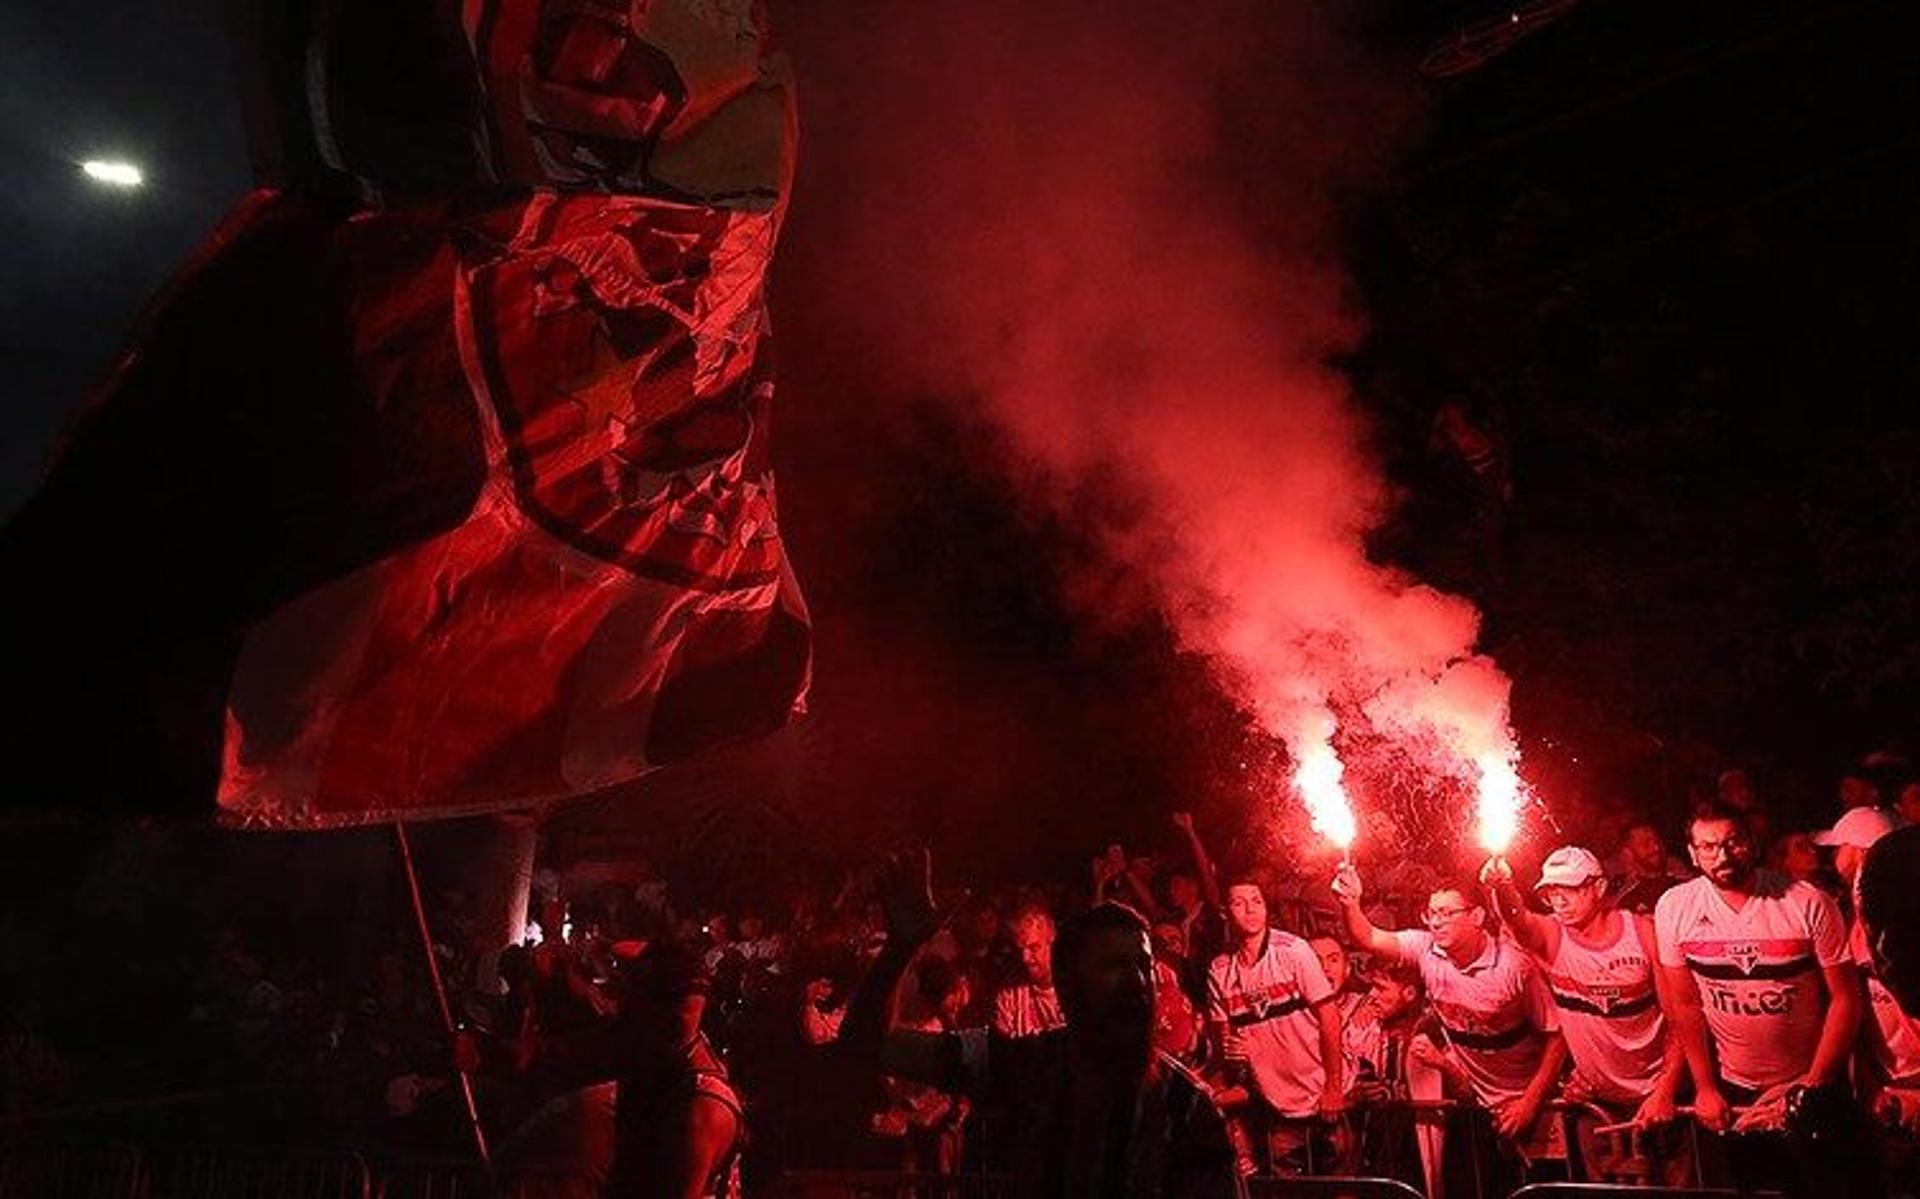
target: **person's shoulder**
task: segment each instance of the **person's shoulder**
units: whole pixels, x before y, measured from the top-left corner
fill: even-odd
[[[1285,954],[1304,953],[1311,954],[1312,950],[1304,938],[1279,927],[1272,927],[1268,929],[1267,954]]]
[[[1435,944],[1432,934],[1424,928],[1404,928],[1395,930],[1387,930],[1389,935],[1396,941],[1403,951],[1411,955],[1423,955],[1431,952]]]
[[[1542,970],[1545,963],[1510,933],[1502,932],[1496,937],[1497,953],[1501,963],[1523,975],[1531,975]]]
[[[1672,915],[1680,911],[1688,904],[1696,902],[1702,888],[1708,881],[1703,876],[1676,883],[1665,890],[1657,899],[1654,906],[1654,920],[1658,923],[1671,919]]]
[[[1837,899],[1830,891],[1810,881],[1790,878],[1782,875],[1776,878],[1777,891],[1773,893],[1804,911],[1819,911],[1823,914],[1830,913],[1837,917],[1840,910]]]
[[[1228,973],[1230,966],[1231,951],[1214,955],[1209,962],[1207,968],[1207,973],[1210,979],[1223,979]]]

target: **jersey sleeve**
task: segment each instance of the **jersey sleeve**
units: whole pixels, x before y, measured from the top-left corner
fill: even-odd
[[[1530,1022],[1543,1032],[1551,1033],[1560,1031],[1559,1009],[1553,1000],[1542,971],[1528,958],[1526,967],[1527,1009]]]
[[[1424,930],[1413,929],[1395,931],[1391,934],[1397,943],[1399,956],[1408,963],[1417,965],[1425,954],[1431,952],[1433,945],[1432,935]]]
[[[1836,901],[1826,892],[1808,885],[1808,921],[1815,957],[1822,969],[1850,962],[1845,924]]]
[[[992,1030],[1002,1036],[1013,1036],[1014,996],[1011,988],[1002,988],[996,994],[993,1001]]]
[[[1871,970],[1874,964],[1863,920],[1856,916],[1849,930],[1849,946],[1852,962],[1863,970]]]
[[[1669,890],[1656,903],[1654,915],[1654,928],[1657,945],[1656,956],[1660,965],[1666,967],[1681,967],[1686,964],[1680,945],[1679,927],[1680,918],[1677,890]]]
[[[1212,1023],[1224,1023],[1228,1022],[1226,987],[1225,989],[1226,956],[1215,958],[1208,970],[1206,990],[1207,994],[1206,1017]]]
[[[1310,1005],[1316,1005],[1332,997],[1334,991],[1316,955],[1309,944],[1303,940],[1295,940],[1289,948],[1292,966],[1303,1000]]]

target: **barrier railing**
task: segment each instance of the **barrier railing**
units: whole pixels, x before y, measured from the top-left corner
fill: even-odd
[[[1512,1192],[1508,1199],[1784,1199],[1776,1192],[1760,1192],[1705,1188],[1674,1188],[1598,1183],[1550,1182],[1526,1185]]]
[[[0,1137],[0,1199],[133,1199],[141,1177],[141,1159],[138,1151],[122,1146],[66,1144],[27,1140],[15,1137]]]
[[[1558,1125],[1545,1139],[1544,1152],[1536,1152],[1526,1159],[1530,1169],[1544,1163],[1559,1163],[1572,1183],[1630,1185],[1638,1195],[1663,1182],[1652,1129],[1629,1120],[1623,1121],[1595,1103],[1555,1099],[1546,1104],[1547,1115]],[[1394,1098],[1350,1108],[1350,1116],[1400,1114],[1418,1128],[1437,1130],[1456,1112],[1473,1106],[1454,1099],[1419,1100]],[[1469,1155],[1472,1199],[1492,1199],[1482,1167],[1490,1147],[1480,1121],[1465,1123],[1465,1142],[1448,1148]],[[1689,1152],[1688,1168],[1696,1189],[1702,1185],[1697,1125],[1689,1118],[1684,1120]],[[1306,1143],[1306,1164],[1310,1175],[1317,1175],[1326,1165],[1312,1139]],[[1438,1179],[1438,1161],[1426,1163],[1428,1179]],[[1316,1116],[1285,1123],[1317,1124]],[[1683,1118],[1692,1113],[1682,1108]]]
[[[517,1171],[520,1183],[511,1189],[498,1189],[478,1164],[468,1160],[408,1158],[384,1163],[377,1168],[374,1183],[374,1199],[490,1199],[498,1193],[501,1199],[562,1199],[583,1193],[576,1187],[565,1185],[576,1175],[555,1172],[551,1181],[525,1169]],[[597,1199],[597,1191],[588,1191],[589,1199]]]
[[[143,1158],[141,1199],[372,1199],[372,1177],[366,1162],[358,1153],[241,1153],[225,1150],[185,1148],[154,1151]]]
[[[1356,1176],[1308,1176],[1290,1177],[1257,1176],[1246,1180],[1250,1199],[1422,1199],[1421,1191],[1397,1180]]]
[[[783,1199],[1003,1199],[1012,1192],[1012,1178],[995,1174],[964,1173],[947,1175],[876,1170],[786,1170],[772,1192]]]
[[[488,1199],[496,1190],[484,1173],[467,1161],[411,1158],[385,1161],[377,1171],[354,1152],[254,1152],[213,1147],[169,1147],[170,1141],[128,1143],[96,1135],[79,1135],[71,1116],[107,1114],[109,1108],[63,1113],[61,1120],[19,1119],[0,1120],[0,1199],[40,1199],[70,1195],[80,1199],[232,1199],[272,1196],[290,1199]],[[1693,1189],[1666,1189],[1650,1184],[1682,1180],[1657,1177],[1645,1159],[1661,1150],[1651,1129],[1617,1118],[1596,1105],[1555,1100],[1549,1110],[1564,1129],[1568,1180],[1535,1183],[1515,1193],[1528,1199],[1580,1199],[1624,1195],[1653,1199],[1727,1195],[1702,1186],[1698,1126],[1690,1117],[1683,1124],[1693,1143]],[[977,1173],[946,1175],[854,1170],[795,1170],[785,1174],[773,1193],[803,1199],[999,1199],[1010,1191],[1008,1178]],[[1341,1163],[1310,1160],[1305,1178],[1255,1177],[1249,1186],[1262,1197],[1335,1194],[1402,1199],[1419,1191],[1393,1179],[1327,1175],[1320,1172]],[[1454,1100],[1400,1100],[1370,1104],[1355,1113],[1405,1114],[1416,1129],[1433,1130],[1464,1105]],[[1450,1148],[1472,1158],[1471,1194],[1477,1199],[1494,1199],[1479,1165],[1490,1146],[1477,1119],[1467,1123],[1467,1135]],[[575,1176],[557,1171],[551,1180],[528,1176],[517,1190],[519,1199],[562,1199],[579,1191]],[[1603,1160],[1580,1160],[1595,1139],[1610,1142]]]

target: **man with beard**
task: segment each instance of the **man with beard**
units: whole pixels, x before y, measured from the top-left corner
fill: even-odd
[[[1490,858],[1481,874],[1497,907],[1519,944],[1541,964],[1575,1068],[1563,1092],[1568,1099],[1595,1104],[1610,1112],[1610,1123],[1630,1120],[1649,1127],[1670,1124],[1676,1113],[1676,1095],[1685,1061],[1671,1033],[1664,1013],[1664,982],[1656,970],[1656,939],[1651,918],[1623,913],[1610,901],[1603,868],[1595,855],[1580,846],[1563,846],[1547,856],[1534,889],[1552,911],[1549,918],[1527,908],[1515,889],[1512,870],[1503,857]],[[1677,1140],[1660,1146],[1667,1180],[1682,1186],[1689,1168]],[[1590,1170],[1600,1147],[1583,1120],[1581,1148]]]
[[[1057,931],[1051,915],[1041,907],[1030,906],[1015,914],[1008,926],[1019,958],[1020,978],[1007,980],[995,994],[992,1027],[1001,1035],[1012,1038],[1035,1036],[1059,1028],[1063,1022],[1053,977],[1053,952]]]
[[[1417,1058],[1437,1056],[1437,1051],[1420,1027],[1424,994],[1418,969],[1403,962],[1374,968],[1349,1019],[1343,1022],[1343,1051],[1348,1070],[1348,1099],[1353,1111],[1354,1136],[1344,1172],[1392,1178],[1418,1188],[1427,1184],[1414,1114],[1404,1104],[1415,1097],[1413,1076],[1418,1073]],[[1438,1129],[1428,1129],[1429,1153],[1437,1151]]]
[[[1672,999],[1672,1020],[1696,1087],[1695,1116],[1709,1131],[1766,1134],[1785,1128],[1790,1098],[1797,1107],[1809,1090],[1820,1104],[1846,1105],[1846,1069],[1864,1008],[1858,972],[1849,957],[1845,925],[1834,899],[1814,887],[1754,867],[1755,847],[1743,811],[1710,804],[1697,811],[1688,826],[1689,852],[1703,876],[1671,889],[1660,899],[1655,912],[1660,964]],[[1794,1146],[1769,1135],[1741,1135],[1729,1158],[1740,1182],[1806,1186],[1820,1170],[1809,1170]],[[1735,1121],[1733,1106],[1749,1108]]]
[[[998,1113],[1013,1142],[1007,1149],[1015,1195],[1244,1197],[1224,1120],[1196,1078],[1152,1045],[1154,1014],[1151,953],[1145,920],[1122,904],[1102,903],[1062,924],[1052,950],[1052,973],[1065,1023],[1060,1029],[1016,1039],[981,1029],[939,1034],[886,1029],[887,1002],[916,951],[937,929],[926,853],[897,856],[881,874],[889,936],[853,1003],[838,1044],[854,1065],[970,1095],[985,1110]]]

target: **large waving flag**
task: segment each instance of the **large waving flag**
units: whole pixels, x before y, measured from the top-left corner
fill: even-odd
[[[225,821],[263,827],[315,827],[523,807],[609,785],[716,743],[777,729],[803,702],[809,666],[808,618],[781,541],[767,441],[773,389],[765,281],[793,163],[791,87],[758,5],[744,0],[472,0],[459,7],[421,3],[425,16],[386,2],[326,6],[326,22],[289,8],[259,44],[297,56],[309,87],[261,86],[280,128],[277,182],[240,206],[154,306],[134,344],[33,497],[0,536],[15,676],[2,716],[15,800],[191,808],[212,794]]]

